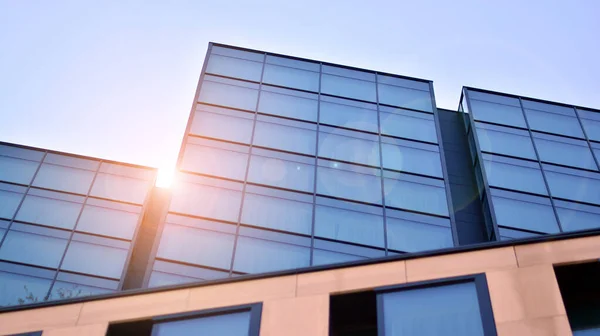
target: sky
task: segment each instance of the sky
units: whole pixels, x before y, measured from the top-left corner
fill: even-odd
[[[172,167],[176,160],[209,41],[433,80],[438,107],[457,109],[461,86],[470,86],[600,109],[600,0],[556,1],[552,0],[452,1],[355,1],[351,0],[255,1],[55,1],[0,0],[0,141],[9,142],[154,167]]]

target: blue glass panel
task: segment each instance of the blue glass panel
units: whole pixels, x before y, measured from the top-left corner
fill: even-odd
[[[7,234],[0,250],[0,259],[18,262],[28,264],[37,265],[54,268],[58,267],[59,263],[67,244],[67,240],[63,239],[23,232],[10,230]]]
[[[252,130],[254,122],[252,114],[241,112],[230,112],[227,114],[214,113],[201,111],[197,111],[192,122],[190,133],[206,137],[225,140],[235,142],[249,144],[251,140]]]
[[[560,206],[556,203],[556,208],[562,227],[564,231],[572,231],[592,229],[600,227],[600,208],[596,208],[579,204],[564,204],[570,208]]]
[[[547,195],[546,187],[540,169],[499,162],[484,160],[484,166],[488,182],[491,186],[495,186],[510,189],[523,191],[545,195]]]
[[[140,179],[114,175],[110,174],[98,173],[95,179],[90,195],[108,199],[139,204],[143,204],[150,186],[149,181]]]
[[[264,53],[259,53],[242,50],[234,48],[224,47],[213,45],[211,48],[211,55],[219,55],[232,57],[244,59],[258,62],[262,62],[265,58]]]
[[[127,256],[127,250],[77,241],[72,241],[69,245],[61,268],[65,270],[117,279],[120,279]]]
[[[387,109],[380,111],[381,125],[381,132],[388,135],[405,138],[435,143],[438,142],[435,124],[433,116],[426,114],[398,109],[394,110],[387,110]]]
[[[569,116],[565,115],[534,110],[532,110],[526,108],[525,113],[527,117],[530,128],[536,130],[552,133],[562,134],[575,137],[584,138],[583,133],[579,122],[575,116],[573,110],[571,109],[573,116]]]
[[[40,169],[32,185],[50,189],[60,190],[82,194],[87,194],[91,183],[94,177],[94,172],[92,171],[69,167],[47,164],[43,164]]]
[[[273,241],[258,239],[242,236],[238,239],[234,263],[234,270],[246,273],[257,273],[296,268],[309,266],[310,260],[310,248],[296,245],[292,245]]]
[[[231,77],[232,77],[259,82],[261,78],[262,68],[263,63],[218,55],[211,55],[207,65],[206,72]]]
[[[386,221],[387,225],[388,244],[388,248],[404,252],[414,252],[452,247],[454,245],[449,221],[447,227],[411,220],[388,217]]]
[[[499,227],[500,239],[501,241],[505,241],[515,239],[519,239],[533,237],[538,236],[541,234],[532,233],[524,231],[508,229],[508,228]]]
[[[573,330],[573,336],[599,336],[600,334],[600,327],[593,327],[595,328],[578,330]]]
[[[320,104],[320,122],[325,124],[373,132],[377,132],[378,124],[376,111],[371,109],[351,105],[351,101],[344,104],[344,99],[339,99],[337,103],[322,100]]]
[[[319,63],[300,60],[292,58],[284,57],[280,57],[271,55],[267,55],[266,59],[266,63],[295,68],[297,69],[310,70],[308,71],[319,72],[320,70],[320,65]]]
[[[600,141],[600,120],[594,120],[585,118],[581,115],[581,121],[584,128],[589,139],[591,140]]]
[[[318,249],[314,249],[313,254],[313,266],[323,265],[353,261],[358,260],[367,259],[366,257],[342,253]]]
[[[300,202],[283,198],[247,193],[244,200],[244,207],[242,213],[242,223],[257,226],[309,235],[311,234],[312,226],[312,211],[313,205],[310,203]]]
[[[167,224],[164,229],[158,251],[157,256],[162,258],[194,264],[224,269],[230,269],[231,258],[233,249],[234,239],[234,235],[218,232],[198,229],[179,225]],[[226,224],[217,224],[220,225],[228,225]]]
[[[38,162],[26,160],[10,157],[0,155],[0,180],[10,182],[24,184],[29,184],[31,181],[39,164]]]
[[[265,67],[263,82],[266,83],[305,90],[310,91],[318,92],[319,88],[319,73],[315,72],[269,64],[268,63]]]
[[[254,137],[254,144],[257,146],[267,147],[286,151],[313,155],[315,154],[316,132],[313,130],[274,123],[266,122],[257,122]]]
[[[244,181],[248,159],[248,148],[244,147],[227,149],[205,146],[201,146],[189,143],[185,145],[185,150],[180,169],[188,171],[238,180]]]
[[[253,155],[251,158],[248,179],[248,181],[260,184],[275,186],[281,188],[311,192],[314,188],[314,166],[302,163],[275,158]]]
[[[332,168],[320,167],[317,168],[317,193],[341,198],[360,201],[369,203],[382,204],[381,183],[380,177],[376,176],[338,169],[336,167],[336,163],[331,163]]]
[[[536,145],[541,161],[555,163],[570,166],[596,170],[598,169],[591,152],[586,142],[567,139],[562,140],[558,137],[542,136],[546,138],[541,138],[542,134],[534,137]]]
[[[76,231],[88,232],[106,236],[111,236],[124,239],[132,239],[136,228],[139,217],[138,213],[123,211],[117,209],[109,208],[110,204],[101,204],[104,206],[95,206],[87,204],[84,208],[77,225]]]
[[[432,102],[430,92],[397,86],[383,84],[378,84],[379,103],[408,108],[432,112]]]
[[[258,111],[263,113],[282,116],[296,119],[312,121],[316,121],[317,117],[318,104],[317,100],[307,98],[289,94],[271,92],[262,90],[258,110]]]
[[[170,211],[198,216],[218,219],[233,222],[237,222],[238,215],[241,201],[241,192],[239,191],[209,186],[197,184],[186,183],[176,187],[171,200]]]
[[[378,142],[358,137],[361,134],[354,134],[355,132],[338,129],[331,129],[332,133],[319,132],[319,143],[318,156],[348,162],[357,163],[367,165],[376,166],[380,166],[379,150],[379,146]]]
[[[27,195],[16,217],[17,220],[62,228],[67,229],[71,229],[74,227],[82,207],[82,203],[72,202],[50,198]]]
[[[340,208],[317,205],[315,211],[315,236],[367,245],[384,247],[383,220],[382,216]]]
[[[384,183],[386,205],[397,208],[435,214],[439,215],[448,216],[448,207],[445,188],[436,186],[400,180],[385,178]]]
[[[530,201],[493,196],[492,199],[498,224],[504,226],[520,229],[524,229],[529,230],[546,233],[557,233],[561,230],[559,230],[555,215],[548,199],[541,199],[536,202],[534,198],[531,203]]]
[[[148,285],[149,288],[179,284],[189,283],[194,282],[200,281],[201,279],[175,274],[166,273],[157,271],[152,271]]]
[[[590,178],[568,174],[558,173],[560,172],[548,171],[546,168],[546,175],[552,196],[562,198],[585,202],[589,203],[600,204],[600,179]]]
[[[206,80],[202,84],[201,91],[199,95],[199,101],[217,105],[225,106],[247,110],[255,111],[258,97],[258,90],[246,87],[214,82]]]
[[[9,190],[4,190],[0,189],[0,218],[12,219],[23,196],[23,194]]]
[[[104,288],[89,286],[67,282],[57,281],[53,287],[50,295],[49,300],[56,300],[72,298],[85,296],[112,293],[116,291]]]
[[[472,99],[470,100],[471,108],[471,112],[476,120],[478,120],[514,126],[526,128],[526,126],[523,114],[521,108],[519,107],[482,101]]]
[[[439,177],[443,177],[441,162],[441,158],[439,152],[410,147],[409,148],[410,143],[407,141],[405,142],[400,142],[399,145],[388,143],[382,143],[381,147],[383,160],[383,167],[389,169]]]
[[[376,100],[376,92],[375,83],[351,78],[326,74],[322,74],[321,83],[321,92],[324,93],[339,96],[375,102]]]
[[[507,128],[496,127],[479,123],[476,123],[476,131],[479,142],[480,148],[483,151],[537,160],[537,159],[531,138],[526,130],[521,132]]]
[[[154,326],[152,336],[189,336],[206,335],[239,336],[246,336],[249,334],[250,322],[250,312],[244,312],[209,316],[191,319],[180,320],[172,322],[159,323]]]
[[[43,302],[53,280],[12,273],[0,272],[0,306],[7,306],[39,302]]]
[[[382,294],[383,306],[383,312],[384,326],[385,336],[413,336],[456,335],[469,336],[484,335],[476,288],[473,282],[405,290],[386,294]]]

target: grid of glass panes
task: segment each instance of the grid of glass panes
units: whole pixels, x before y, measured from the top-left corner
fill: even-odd
[[[535,101],[530,99],[465,89],[463,95],[469,99],[460,105],[469,112],[471,122],[469,133],[475,166],[481,167],[475,147],[480,149],[484,175],[490,190],[489,199],[493,208],[501,239],[513,239],[545,234],[600,228],[600,176],[598,161],[600,153],[600,112],[558,104]]]
[[[122,274],[137,227],[143,203],[155,177],[155,170],[4,144],[0,144],[0,306],[44,301],[100,293],[112,292],[119,289]]]
[[[179,185],[175,188],[149,285],[153,286],[271,271],[384,256],[388,254],[429,250],[454,246],[429,82],[408,79],[314,62],[212,45],[180,164]]]

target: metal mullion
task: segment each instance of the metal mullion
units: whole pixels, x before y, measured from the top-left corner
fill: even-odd
[[[62,266],[64,259],[72,241],[75,231],[88,199],[97,177],[101,166],[104,161],[100,160],[93,177],[79,212],[74,226],[72,230],[66,245],[60,261],[58,266],[57,266],[55,275],[48,292],[44,298],[44,302],[48,300],[54,287],[59,272]]]
[[[584,127],[583,128],[583,123],[578,113],[577,108],[573,107],[574,110],[580,126],[584,135],[589,148],[591,152],[595,162],[598,169],[600,169],[600,158],[596,157],[596,155],[591,145],[590,140]]]
[[[521,109],[529,134],[538,162],[543,179],[546,187],[553,211],[555,215],[560,232],[564,232],[561,225],[557,210],[556,209],[552,195],[542,163],[532,131],[530,127],[526,113],[525,114],[521,96],[519,97],[519,101]]]
[[[313,203],[311,229],[311,242],[309,264],[311,266],[313,265],[314,255],[315,236],[316,216],[316,200],[317,178],[318,155],[320,124],[321,87],[322,67],[322,63],[319,63],[319,88],[317,100],[317,126],[316,135],[315,154],[315,158],[313,180]]]
[[[385,197],[384,174],[383,164],[382,145],[382,139],[380,109],[379,101],[378,84],[378,72],[375,75],[376,101],[377,112],[378,134],[379,163],[380,175],[381,173],[380,180],[382,201],[383,219],[384,248],[385,253],[386,257],[389,253],[388,245],[387,222],[387,217]]]
[[[232,277],[233,273],[233,269],[237,247],[238,240],[241,223],[242,212],[244,204],[245,197],[251,159],[256,126],[258,113],[258,109],[262,90],[265,66],[266,62],[266,53],[263,53],[263,58],[261,76],[258,91],[257,100],[254,113],[252,131],[249,146],[248,156],[246,168],[241,194],[241,199],[236,226],[236,230],[234,238],[234,244],[233,244],[231,260],[229,270],[229,277]]]

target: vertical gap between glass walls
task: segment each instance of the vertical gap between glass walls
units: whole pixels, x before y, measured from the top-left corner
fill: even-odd
[[[542,166],[542,163],[538,151],[537,146],[530,127],[526,113],[524,111],[523,103],[521,97],[518,97],[520,106],[528,132],[531,141],[535,152],[538,163],[545,185],[551,205],[559,228],[560,232],[564,232],[561,225],[560,220],[554,202],[549,186],[545,172]]]
[[[383,219],[383,228],[385,256],[389,255],[388,245],[387,222],[386,208],[385,195],[384,172],[383,164],[382,145],[382,134],[381,129],[382,129],[380,113],[379,97],[378,80],[378,73],[375,73],[376,102],[377,112],[378,139],[379,160],[380,172],[381,195]]]
[[[573,107],[576,117],[578,120],[579,124],[586,139],[586,141],[591,152],[593,158],[594,158],[597,168],[598,169],[600,169],[600,157],[597,157],[595,152],[591,145],[591,143],[586,131],[583,125],[583,123],[581,119],[577,110],[577,108]]]
[[[321,91],[322,65],[320,61],[319,66],[319,80],[317,108],[317,125],[316,136],[314,169],[313,182],[313,202],[311,230],[311,245],[310,252],[309,265],[312,266],[314,258],[315,235],[316,215],[316,195],[318,172],[317,168],[318,166],[318,159],[319,139],[320,123]]]
[[[244,206],[245,194],[249,172],[250,164],[251,159],[256,126],[257,121],[258,109],[260,101],[261,95],[267,54],[263,52],[263,60],[260,81],[258,90],[257,101],[255,107],[251,137],[249,147],[248,157],[244,179],[242,189],[240,206],[236,225],[236,229],[230,264],[229,277],[233,277],[233,270],[236,250],[239,237],[243,207]]]
[[[98,161],[98,166],[95,171],[94,176],[91,182],[84,199],[73,227],[71,230],[70,235],[59,263],[50,287],[48,292],[43,300],[45,301],[49,300],[57,278],[59,271],[61,268],[75,232],[75,229],[77,226],[86,204],[99,172],[101,166],[103,162],[102,160]]]
[[[474,173],[477,174],[475,164],[478,162],[484,186],[484,191],[486,198],[485,205],[482,200],[482,206],[487,205],[490,214],[490,218],[492,221],[494,240],[499,241],[500,237],[497,218],[496,217],[496,213],[491,198],[491,194],[486,171],[485,168],[481,148],[477,134],[476,125],[470,100],[467,88],[463,88],[463,92],[466,98],[467,106],[469,112],[468,116],[470,124],[471,134],[475,148],[477,159],[473,164]],[[485,211],[482,209],[485,222]],[[491,238],[488,232],[488,239]],[[481,198],[483,201],[483,194]]]
[[[434,117],[434,122],[436,130],[436,135],[438,142],[438,148],[442,169],[444,183],[448,209],[449,217],[451,224],[451,228],[454,246],[459,246],[458,233],[455,217],[454,208],[449,179],[448,174],[448,166],[447,168],[444,149],[439,115],[436,104],[433,83],[429,81],[429,86],[432,109]]]

